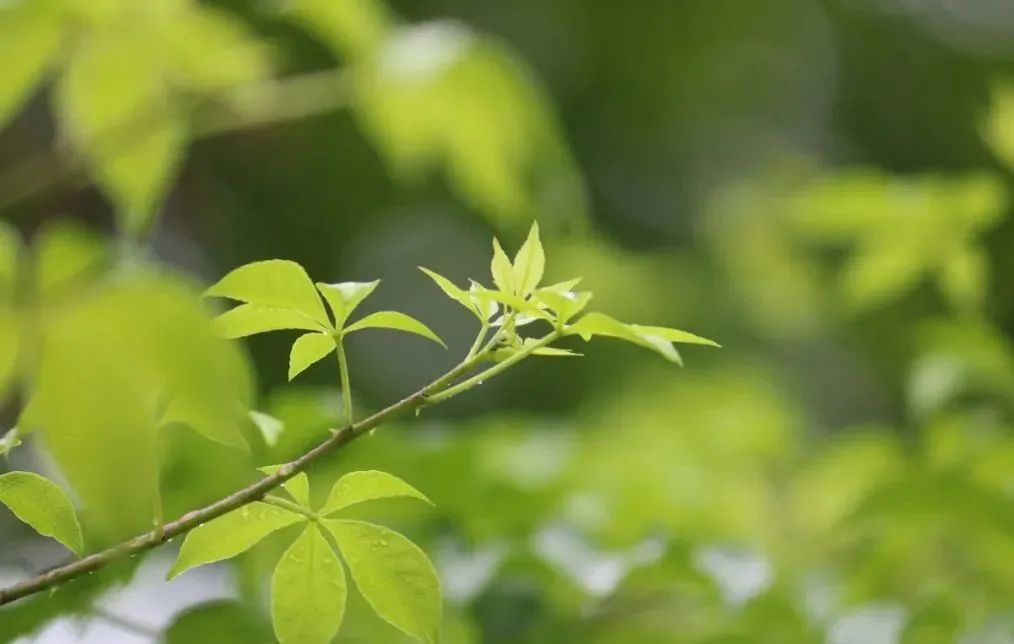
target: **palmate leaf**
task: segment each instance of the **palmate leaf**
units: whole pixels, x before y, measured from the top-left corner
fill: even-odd
[[[216,317],[213,321],[213,328],[219,336],[228,339],[235,339],[266,332],[281,330],[302,330],[319,331],[327,329],[302,312],[293,309],[272,307],[254,304],[242,304]]]
[[[171,579],[191,568],[233,557],[247,550],[272,532],[304,520],[303,516],[275,506],[259,502],[255,502],[228,513],[196,528],[187,535],[177,559],[168,573],[167,579]]]
[[[336,328],[342,329],[351,313],[379,286],[380,280],[368,282],[347,282],[331,284],[318,282],[315,286],[328,303],[335,318]]]
[[[42,535],[52,537],[72,551],[80,555],[83,550],[83,539],[80,525],[71,502],[60,487],[41,476],[28,472],[11,472],[0,476],[0,502],[8,507],[15,515]]]
[[[381,311],[369,315],[346,327],[343,332],[348,333],[364,329],[372,328],[391,329],[416,334],[431,340],[446,348],[446,344],[430,329],[426,325],[403,313],[392,311]]]
[[[564,325],[571,319],[585,308],[592,298],[592,293],[587,291],[577,292],[566,290],[539,289],[534,296],[536,300],[556,312],[556,320],[559,325]]]
[[[469,291],[458,287],[445,277],[424,267],[419,267],[419,269],[432,279],[443,292],[449,297],[459,303],[481,320],[484,319],[481,310],[473,299]]]
[[[301,313],[325,328],[330,328],[330,322],[312,282],[303,268],[298,263],[286,260],[265,260],[244,265],[230,272],[218,282],[205,291],[206,296],[223,297],[254,305],[279,309],[289,309]]]
[[[284,553],[275,568],[271,586],[271,611],[275,634],[281,644],[326,644],[332,640],[340,627],[345,611],[347,588],[344,570],[338,558],[316,524],[308,524],[302,533]]]
[[[326,516],[353,505],[367,501],[385,498],[400,497],[416,498],[432,505],[431,501],[422,493],[401,479],[385,472],[379,471],[357,471],[342,476],[334,485],[326,502],[320,511],[321,516]]]
[[[496,238],[493,238],[493,257],[491,261],[491,275],[494,283],[501,292],[509,294],[516,294],[516,288],[513,265],[510,259]]]
[[[297,375],[335,350],[336,346],[334,338],[329,333],[309,333],[299,337],[292,345],[289,361],[288,380],[293,380]]]
[[[321,522],[333,535],[361,594],[380,617],[402,631],[427,643],[435,642],[442,614],[442,608],[439,579],[433,566],[422,550],[401,534],[380,526],[360,521],[326,519]]]

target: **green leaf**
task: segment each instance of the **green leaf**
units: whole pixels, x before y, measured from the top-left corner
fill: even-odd
[[[601,313],[589,313],[567,329],[568,334],[577,334],[587,342],[594,336],[601,336],[618,338],[653,350],[672,362],[682,365],[682,359],[670,340],[664,336],[676,331],[657,327],[640,327],[640,331],[635,325],[628,325]],[[650,329],[658,329],[665,333],[658,333]]]
[[[305,472],[300,472],[283,483],[282,486],[292,497],[298,504],[309,509],[310,505],[309,481]],[[268,475],[274,475],[282,465],[273,465],[259,468],[260,471]]]
[[[22,444],[22,442],[19,437],[19,431],[17,427],[14,427],[3,435],[0,439],[0,456],[6,455],[9,451]]]
[[[205,6],[195,5],[182,16],[164,25],[167,43],[167,58],[172,71],[180,83],[201,92],[217,92],[241,85],[253,83],[267,76],[270,70],[267,47],[258,42],[256,35],[240,20],[230,13]]]
[[[20,270],[20,265],[23,254],[23,246],[21,238],[17,230],[4,222],[0,221],[0,305],[12,298],[14,294]]]
[[[232,415],[223,410],[222,405],[199,399],[187,398],[176,398],[170,402],[162,417],[162,425],[177,423],[187,425],[206,438],[227,446],[247,451],[249,447],[239,428],[239,421],[242,416],[241,409]]]
[[[69,499],[60,487],[41,476],[28,472],[11,472],[0,476],[0,502],[7,506],[17,517],[41,534],[55,539],[80,556],[83,550],[83,539],[81,529],[74,509]]]
[[[359,59],[373,56],[387,38],[394,21],[386,4],[380,0],[363,0],[336,2],[332,0],[294,0],[287,4],[294,18],[321,37],[323,41],[338,51],[343,58]]]
[[[281,330],[302,330],[321,331],[324,327],[303,313],[294,309],[269,307],[255,304],[242,304],[214,318],[212,326],[216,334],[225,339],[235,339],[266,332]]]
[[[652,326],[647,326],[635,324],[629,324],[628,327],[636,333],[643,335],[649,335],[659,337],[674,343],[691,344],[708,346],[720,348],[721,345],[709,339],[681,330],[672,328]]]
[[[297,263],[286,260],[265,260],[244,265],[233,270],[205,292],[206,296],[223,297],[265,307],[290,309],[304,314],[325,328],[330,328],[330,322],[311,281],[302,266]]]
[[[59,220],[44,225],[35,236],[32,249],[34,273],[32,277],[39,296],[44,299],[49,297],[79,292],[83,285],[93,281],[107,264],[110,256],[107,239],[75,222]]]
[[[501,292],[508,294],[515,294],[516,290],[516,286],[514,276],[514,269],[510,259],[500,244],[498,239],[493,238],[493,257],[491,261],[491,273],[494,283]]]
[[[545,266],[545,254],[539,236],[538,222],[533,222],[528,236],[516,255],[513,264],[513,279],[517,294],[523,297],[530,295],[542,280]]]
[[[13,383],[17,375],[17,367],[21,330],[18,315],[12,310],[5,309],[0,302],[0,398],[5,393],[8,386]]]
[[[251,421],[260,433],[265,443],[270,447],[274,447],[277,443],[279,438],[285,427],[284,423],[277,418],[268,414],[259,411],[251,410],[248,414]]]
[[[233,557],[245,551],[273,532],[298,522],[306,520],[303,516],[275,506],[259,502],[255,502],[221,516],[192,530],[187,536],[182,546],[178,557],[168,574],[167,579],[171,579],[191,568]]]
[[[431,340],[446,348],[444,342],[430,329],[426,325],[403,313],[392,311],[382,311],[370,314],[345,328],[344,332],[348,333],[367,328],[386,328],[416,334]]]
[[[379,285],[380,279],[370,282],[348,282],[331,284],[321,283],[316,284],[318,291],[322,294],[329,305],[335,318],[336,328],[341,329],[350,315]]]
[[[292,345],[289,361],[288,380],[293,380],[297,375],[335,350],[335,343],[333,337],[326,333],[309,333],[299,337]]]
[[[185,119],[171,99],[168,83],[162,77],[159,47],[153,47],[143,30],[132,31],[111,25],[105,28],[88,31],[80,41],[56,92],[57,108],[68,135],[91,163],[97,180],[115,203],[120,227],[129,233],[138,233],[145,230],[167,192],[181,158],[185,140]]]
[[[214,642],[214,644],[250,644],[254,642],[269,642],[273,636],[271,626],[255,607],[243,603],[239,600],[214,600],[185,609],[174,617],[172,622],[164,631],[159,642],[163,644],[193,644],[197,642]]]
[[[422,493],[396,476],[380,471],[357,471],[344,475],[335,483],[327,500],[320,512],[321,515],[328,515],[355,504],[376,499],[396,497],[409,497],[421,500],[432,505],[431,501]]]
[[[592,297],[592,293],[587,291],[580,292],[539,289],[534,296],[536,300],[551,309],[556,313],[558,324],[564,325],[587,306]]]
[[[544,311],[534,302],[511,293],[486,289],[480,286],[476,286],[472,292],[473,297],[478,298],[480,302],[485,301],[497,302],[504,305],[512,307],[517,312],[527,314],[540,319],[550,319],[550,316]]]
[[[271,611],[275,634],[281,644],[327,644],[334,638],[342,623],[347,595],[347,587],[343,566],[316,525],[310,523],[282,556],[275,569],[271,587]]]
[[[430,277],[447,296],[459,303],[482,320],[480,312],[468,291],[457,287],[448,279],[424,267],[419,267],[424,273]]]
[[[439,580],[432,564],[421,549],[401,534],[378,525],[357,521],[331,519],[321,521],[333,534],[348,565],[354,580],[362,595],[379,616],[402,631],[427,643],[435,642],[442,615],[442,606]]]
[[[486,288],[474,281],[470,283],[469,296],[480,318],[488,321],[496,315],[500,307],[498,302],[488,295],[498,292]]]
[[[46,70],[58,53],[64,25],[58,4],[48,0],[33,0],[5,4],[0,11],[0,59],[4,60],[4,72],[0,76],[0,127],[4,126],[21,106],[41,80]]]

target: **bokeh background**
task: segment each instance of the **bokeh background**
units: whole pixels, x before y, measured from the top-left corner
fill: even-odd
[[[194,321],[166,302],[118,293],[98,312],[74,304],[115,272],[156,270],[155,287],[194,293],[240,263],[273,257],[296,260],[321,281],[384,280],[368,307],[404,309],[440,332],[451,349],[382,334],[352,341],[353,387],[359,409],[378,408],[443,372],[472,342],[474,321],[415,268],[424,264],[462,283],[470,277],[487,282],[490,236],[516,249],[533,218],[541,223],[551,280],[582,276],[597,309],[630,321],[681,327],[719,340],[723,349],[687,348],[682,370],[629,345],[595,342],[583,358],[534,360],[473,392],[358,442],[313,470],[314,493],[324,495],[338,473],[361,468],[389,470],[428,494],[436,509],[395,501],[363,511],[419,541],[436,562],[445,587],[445,643],[824,642],[831,644],[1014,643],[1014,280],[1014,79],[1014,4],[1006,0],[772,0],[517,2],[323,0],[186,2],[182,0],[7,0],[0,3],[0,217],[25,239],[39,282],[37,327],[66,349],[48,368],[93,371],[97,385],[68,403],[49,439],[29,435],[3,465],[61,476],[80,494],[91,546],[150,521],[132,476],[157,471],[167,516],[176,516],[252,479],[255,467],[297,456],[342,420],[336,368],[326,360],[290,384],[285,378],[290,337],[277,333],[243,342],[252,408],[277,420],[247,454],[221,447],[183,426],[166,428],[142,445],[128,422],[123,384],[148,368],[143,347],[162,346],[191,367],[151,358],[183,379],[212,359],[182,328]],[[0,642],[269,642],[265,590],[285,537],[237,559],[162,583],[174,546],[0,611]],[[0,580],[12,581],[67,556],[0,510]],[[400,637],[354,596],[339,642],[398,642]],[[6,388],[2,430],[17,423],[32,383]],[[130,452],[154,447],[152,464]]]

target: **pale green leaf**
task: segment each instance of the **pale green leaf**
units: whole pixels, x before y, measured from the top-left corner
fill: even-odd
[[[993,151],[996,156],[1010,169],[1014,169],[1014,85],[1010,84],[998,85],[993,91],[991,108],[983,124],[982,131],[985,141]]]
[[[433,566],[422,550],[401,534],[380,526],[358,521],[330,519],[321,521],[333,534],[348,565],[355,583],[363,596],[379,616],[404,632],[428,643],[435,642],[442,615],[442,605],[439,579]]]
[[[154,47],[141,30],[134,32],[116,26],[87,32],[80,41],[56,92],[57,110],[67,134],[90,162],[97,180],[115,203],[120,226],[129,233],[138,233],[147,229],[160,203],[167,193],[182,156],[186,133],[185,118],[171,98],[168,85],[162,77],[158,47]]]
[[[12,226],[0,221],[0,305],[12,298],[16,287],[23,251],[23,245],[18,231]]]
[[[33,240],[33,277],[35,287],[42,298],[76,291],[89,281],[94,279],[107,264],[110,255],[107,239],[75,222],[63,220],[57,220],[46,224],[39,230]]]
[[[516,255],[513,264],[513,279],[518,296],[526,297],[531,294],[542,280],[545,266],[545,256],[539,235],[538,222],[533,222],[528,236]]]
[[[540,319],[550,319],[550,316],[534,302],[511,293],[476,287],[472,292],[473,297],[479,298],[480,301],[490,301],[502,304],[511,307],[517,312],[527,314]]]
[[[204,295],[228,298],[255,305],[274,308],[286,308],[302,313],[326,328],[330,326],[329,320],[314,286],[302,266],[289,260],[265,260],[244,265],[233,270],[206,291]]]
[[[491,261],[491,273],[494,283],[501,292],[508,294],[514,294],[516,291],[516,287],[512,262],[500,244],[498,239],[493,238],[493,257]]]
[[[248,416],[262,436],[266,444],[271,447],[276,445],[285,427],[284,423],[277,418],[268,414],[258,411],[252,410],[248,412]]]
[[[621,322],[601,313],[590,313],[582,317],[579,321],[567,328],[568,334],[577,334],[587,341],[596,336],[611,337],[624,340],[653,350],[672,362],[682,364],[681,358],[671,341],[658,334],[636,330],[630,325]]]
[[[561,291],[553,289],[539,289],[533,297],[539,302],[551,309],[556,313],[558,323],[562,325],[566,323],[585,308],[592,297],[592,293],[587,291],[575,292],[567,290]]]
[[[19,437],[19,431],[17,427],[14,427],[3,435],[0,439],[0,456],[6,455],[9,451],[22,444],[22,442]]]
[[[313,31],[344,57],[351,59],[372,57],[387,38],[394,22],[386,3],[379,0],[336,1],[332,0],[294,0],[287,4],[294,18]]]
[[[266,332],[281,330],[301,330],[320,331],[324,328],[317,322],[301,312],[293,309],[272,307],[254,304],[242,304],[214,318],[212,328],[221,338],[235,339]]]
[[[343,476],[334,484],[328,499],[319,513],[325,516],[352,505],[371,500],[394,497],[411,497],[432,504],[426,496],[416,489],[396,476],[380,471],[356,471]]]
[[[204,437],[224,445],[248,451],[249,447],[239,428],[239,423],[242,418],[241,409],[232,414],[225,413],[221,404],[216,402],[198,398],[176,398],[170,402],[162,417],[162,424],[179,423],[189,426]]]
[[[630,324],[628,328],[639,334],[656,336],[671,342],[676,343],[702,345],[714,347],[722,346],[712,340],[694,334],[686,331],[667,327],[649,326],[634,324]]]
[[[55,539],[77,554],[81,554],[83,550],[83,539],[81,529],[74,509],[69,499],[60,487],[41,476],[28,472],[11,472],[0,476],[0,503],[4,504],[21,520],[41,534]]]
[[[271,612],[275,634],[281,644],[329,644],[338,631],[344,615],[347,592],[344,568],[317,526],[310,523],[282,556],[274,571],[271,587]]]
[[[245,551],[273,532],[290,525],[305,520],[303,516],[275,506],[259,502],[254,502],[193,529],[187,536],[176,560],[166,578],[171,579],[191,568],[233,557]]]
[[[215,92],[255,82],[265,77],[270,70],[267,48],[257,40],[257,36],[232,14],[203,5],[195,5],[182,16],[165,24],[168,64],[179,82],[197,91]]]
[[[492,299],[489,295],[497,292],[486,288],[474,281],[471,281],[468,293],[471,300],[480,318],[488,321],[496,315],[499,310],[500,306],[498,302]]]
[[[392,311],[380,311],[368,315],[345,328],[346,333],[369,328],[382,328],[396,330],[416,334],[431,340],[446,348],[444,342],[430,329],[426,325],[403,313]]]
[[[424,273],[430,277],[447,296],[458,302],[467,309],[481,319],[480,313],[469,292],[456,286],[448,279],[424,267],[419,267]]]
[[[379,285],[380,279],[369,282],[348,282],[329,284],[317,282],[316,287],[328,303],[334,315],[337,329],[341,329],[351,314]]]
[[[960,312],[971,313],[980,310],[984,302],[989,284],[989,257],[982,249],[969,243],[955,250],[942,266],[937,278],[943,293],[953,307]]]
[[[57,54],[64,30],[64,22],[57,2],[49,0],[29,0],[5,3],[0,9],[0,60],[4,60],[4,70],[0,77],[0,127],[4,126],[17,111],[42,79],[46,70]]]
[[[335,350],[335,342],[332,336],[326,333],[309,333],[299,337],[292,345],[289,361],[288,380],[293,380],[297,375]]]
[[[298,504],[309,509],[310,507],[310,498],[309,481],[307,476],[304,472],[300,472],[283,483],[282,486],[292,497]],[[259,468],[260,471],[268,475],[274,475],[282,465],[273,465]]]

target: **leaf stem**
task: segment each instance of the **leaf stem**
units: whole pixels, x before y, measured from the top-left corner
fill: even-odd
[[[347,357],[344,348],[343,339],[340,335],[336,335],[335,340],[337,357],[340,373],[341,385],[345,422],[350,424],[353,422],[352,409],[351,387]]]
[[[272,495],[268,495],[263,498],[263,502],[301,515],[315,522],[319,518],[317,514],[295,503],[277,496]]]
[[[483,320],[482,325],[476,338],[466,355],[466,360],[473,358],[477,353],[479,351],[483,341],[490,327],[487,320]]]
[[[269,493],[328,453],[345,445],[383,424],[410,412],[446,399],[470,388],[474,377],[447,388],[454,382],[471,371],[488,357],[497,338],[495,335],[487,345],[474,356],[465,359],[445,374],[404,399],[400,400],[356,423],[348,422],[328,438],[294,460],[280,467],[272,474],[238,490],[215,502],[187,513],[178,519],[165,524],[161,531],[148,531],[99,552],[49,570],[0,590],[0,606],[60,585],[76,578],[104,568],[120,558],[136,555],[156,547],[201,525],[253,502],[265,500]],[[481,374],[484,379],[500,373],[528,355],[536,348],[553,341],[555,333]]]

